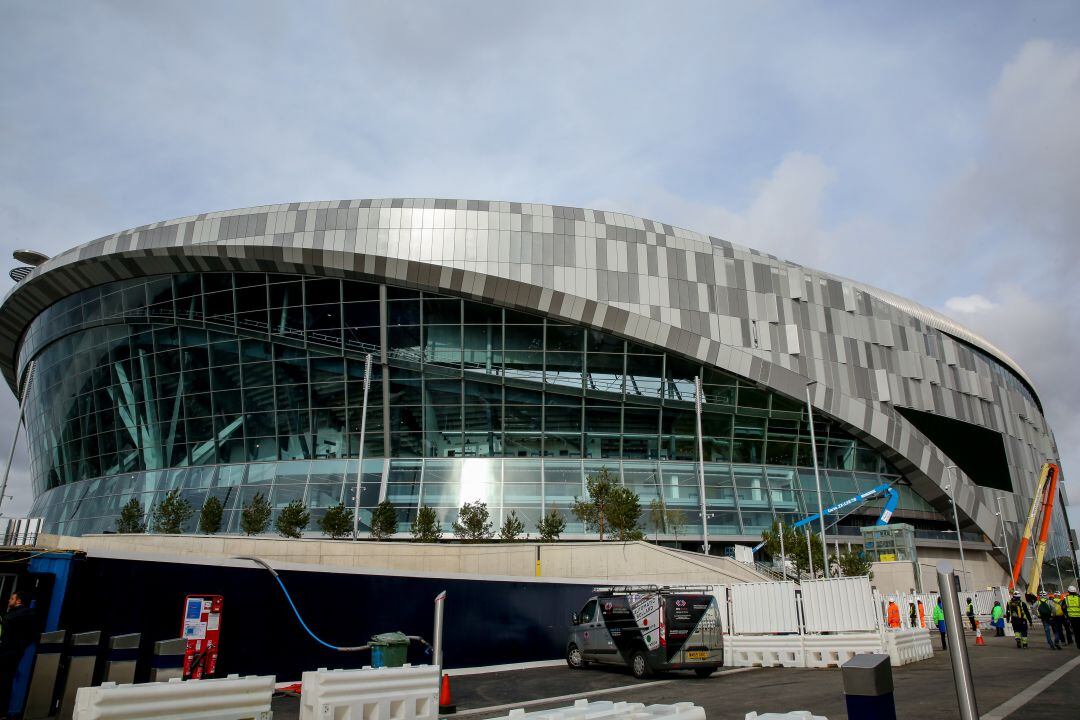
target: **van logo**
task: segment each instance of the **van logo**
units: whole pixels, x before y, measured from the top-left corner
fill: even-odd
[[[687,604],[685,600],[679,599],[674,603],[679,607],[683,607]]]
[[[612,603],[608,602],[604,604],[604,609],[608,611],[610,611],[613,607]]]

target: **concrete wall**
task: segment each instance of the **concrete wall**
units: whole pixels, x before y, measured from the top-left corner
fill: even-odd
[[[906,592],[918,587],[916,580],[916,571],[921,574],[923,591],[937,591],[936,569],[939,562],[947,560],[962,578],[962,588],[970,590],[975,590],[1008,585],[1009,577],[987,551],[965,549],[965,563],[961,564],[959,550],[921,547],[918,549],[919,563],[918,570],[911,562],[876,562],[872,564],[873,577],[872,584],[883,594]],[[966,564],[966,576],[963,569]]]
[[[108,534],[76,537],[43,535],[38,540],[40,545],[96,552],[128,552],[176,556],[220,557],[255,556],[270,561],[391,571],[398,573],[416,572],[464,574],[486,576],[536,576],[538,553],[541,578],[582,578],[604,582],[672,584],[727,584],[737,582],[760,582],[768,579],[747,565],[728,559],[672,550],[643,542],[565,543],[435,544],[389,542],[312,540],[263,537],[135,534],[129,535]]]

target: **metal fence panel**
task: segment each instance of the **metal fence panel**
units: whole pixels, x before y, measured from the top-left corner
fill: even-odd
[[[878,628],[879,621],[877,607],[868,577],[851,577],[825,580],[803,581],[801,585],[805,627],[806,633],[874,631]]]
[[[731,632],[742,634],[797,633],[799,629],[795,597],[795,583],[791,581],[786,582],[746,583],[731,585],[733,609],[733,619]]]

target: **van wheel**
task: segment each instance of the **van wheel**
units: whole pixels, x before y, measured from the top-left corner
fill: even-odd
[[[696,675],[700,678],[708,678],[715,672],[716,668],[706,668],[696,668],[694,671]]]
[[[631,670],[634,677],[640,679],[650,676],[650,670],[646,653],[640,650],[635,652],[631,659]]]
[[[580,649],[574,644],[569,644],[567,651],[566,660],[569,667],[576,669],[584,668],[588,663],[584,660]]]

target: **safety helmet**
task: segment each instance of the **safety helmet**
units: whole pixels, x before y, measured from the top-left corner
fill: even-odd
[[[1077,589],[1075,585],[1070,585],[1068,588],[1068,592],[1071,593],[1076,593]]]
[[[1039,596],[1041,597],[1045,597],[1047,596],[1047,592],[1044,590],[1043,590],[1039,592]]]
[[[1012,596],[1015,598],[1019,598],[1020,596],[1020,592],[1018,591],[1014,591]]]

